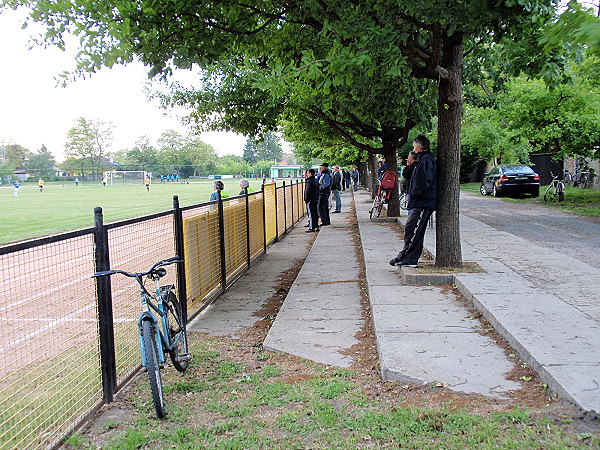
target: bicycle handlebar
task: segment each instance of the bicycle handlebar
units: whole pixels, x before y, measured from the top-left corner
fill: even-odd
[[[156,272],[159,267],[169,265],[176,263],[180,263],[184,262],[179,256],[175,256],[158,262],[152,265],[152,266],[148,271],[139,273],[131,273],[121,270],[114,270],[102,271],[94,273],[91,277],[108,276],[106,275],[121,274],[127,276],[127,277],[138,278],[138,279],[142,277]],[[165,275],[164,274],[160,275],[161,276]]]

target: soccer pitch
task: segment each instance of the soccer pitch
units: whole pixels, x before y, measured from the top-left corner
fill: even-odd
[[[104,223],[130,218],[172,209],[174,195],[178,195],[181,207],[208,201],[213,190],[213,183],[210,179],[186,184],[153,182],[148,193],[144,185],[108,185],[96,184],[75,186],[73,182],[61,183],[47,183],[41,193],[36,183],[22,183],[18,196],[14,198],[12,185],[0,187],[0,245],[20,240],[76,229],[94,227],[94,207],[99,206],[103,208]],[[225,190],[231,197],[240,193],[239,179],[224,179]],[[250,187],[256,191],[261,189],[261,180],[250,181]]]

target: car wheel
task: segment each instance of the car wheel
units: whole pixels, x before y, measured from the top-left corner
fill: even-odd
[[[489,195],[489,193],[483,182],[480,187],[480,191],[481,195],[485,195],[483,196]]]
[[[538,190],[532,191],[531,194],[532,198],[536,198],[539,197],[540,194],[539,189]]]

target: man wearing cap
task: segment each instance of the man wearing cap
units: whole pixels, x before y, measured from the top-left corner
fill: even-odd
[[[318,210],[321,221],[321,226],[326,226],[330,225],[329,208],[329,197],[331,193],[332,178],[328,167],[328,163],[321,163],[320,170],[321,175],[318,180],[319,186],[319,191]]]

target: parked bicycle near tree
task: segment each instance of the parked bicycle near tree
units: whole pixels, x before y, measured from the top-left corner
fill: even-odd
[[[184,262],[176,256],[156,263],[146,272],[132,273],[120,270],[113,270],[97,272],[92,276],[96,277],[120,274],[135,278],[140,287],[141,306],[142,311],[138,320],[138,326],[140,339],[141,361],[147,372],[156,413],[159,418],[163,418],[166,414],[166,410],[161,375],[161,369],[166,360],[165,354],[168,353],[175,369],[182,373],[186,370],[191,356],[188,352],[188,345],[185,319],[182,308],[175,294],[173,285],[160,286],[160,280],[168,272],[163,266]],[[155,286],[154,293],[149,292],[144,285],[144,277],[152,281]]]

